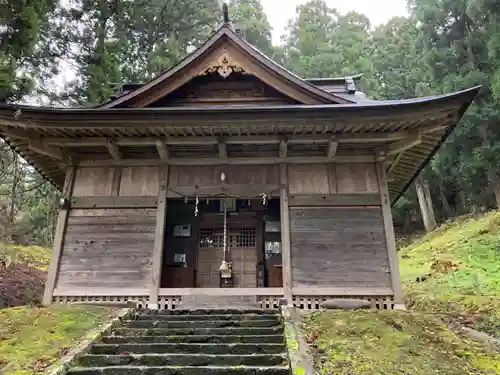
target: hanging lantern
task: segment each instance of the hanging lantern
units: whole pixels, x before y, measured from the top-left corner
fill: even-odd
[[[188,202],[188,197],[186,196],[184,200],[184,203],[187,204]]]

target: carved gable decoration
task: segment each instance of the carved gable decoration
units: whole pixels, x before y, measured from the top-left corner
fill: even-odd
[[[260,105],[293,104],[299,104],[297,102],[261,81],[256,77],[246,72],[231,70],[227,76],[225,69],[222,74],[212,66],[210,71],[202,70],[188,83],[156,102],[152,103],[151,107],[167,107],[171,106],[202,105],[255,104],[257,101]]]
[[[244,68],[242,64],[232,57],[230,53],[226,50],[223,50],[221,54],[217,58],[213,60],[202,68],[202,70],[197,74],[201,76],[217,72],[221,77],[225,78],[229,77],[232,73],[249,74],[253,74],[247,70],[249,68]]]

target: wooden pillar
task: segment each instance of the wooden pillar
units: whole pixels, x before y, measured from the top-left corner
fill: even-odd
[[[154,246],[152,256],[151,283],[150,288],[150,295],[148,308],[153,309],[159,309],[158,296],[160,287],[163,257],[165,238],[165,227],[166,221],[167,199],[168,171],[168,165],[160,171],[160,187],[158,195],[155,233]]]
[[[288,198],[288,181],[287,164],[280,164],[280,211],[281,233],[282,259],[282,265],[283,287],[284,297],[289,305],[292,304],[292,277],[291,254],[290,227],[290,220]]]
[[[76,166],[67,167],[66,176],[63,188],[62,197],[69,203],[64,207],[60,208],[57,222],[55,230],[51,262],[48,271],[42,303],[46,306],[50,305],[52,302],[54,289],[56,284],[60,260],[64,245],[64,241],[70,209],[69,201],[70,201],[72,194],[76,171]]]
[[[387,183],[387,179],[385,165],[382,163],[377,163],[377,172],[378,184],[381,197],[381,202],[383,218],[384,229],[386,241],[391,279],[392,286],[396,308],[404,308],[404,299],[398,263],[397,251],[395,235],[392,216],[390,198]]]

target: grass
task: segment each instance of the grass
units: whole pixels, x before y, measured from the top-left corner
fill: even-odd
[[[321,375],[352,375],[405,374],[420,375],[437,374],[441,375],[500,374],[500,353],[488,352],[482,344],[469,340],[453,328],[462,324],[500,338],[500,210],[484,214],[464,216],[443,225],[432,233],[400,240],[399,259],[400,270],[407,301],[408,312],[392,311],[333,311],[316,313],[304,317],[306,339],[315,346],[316,365]]]
[[[24,307],[9,308],[0,310],[0,374],[5,375],[30,375],[40,373],[63,355],[81,338],[90,330],[95,328],[107,320],[115,310],[107,307],[67,305],[55,305],[48,308]]]
[[[39,270],[46,271],[50,264],[51,250],[40,246],[30,246],[12,245],[0,244],[0,260],[2,260],[8,265],[13,264],[22,263],[30,267],[38,268]]]
[[[442,375],[473,375],[500,374],[500,354],[485,351],[480,345],[456,334],[445,325],[442,320],[424,314],[395,311],[370,311],[366,310],[344,311],[339,310],[311,314],[304,317],[304,323],[307,341],[314,342],[316,355],[316,366],[320,375],[390,375],[394,374],[425,375],[437,374]]]
[[[416,239],[409,245],[402,247],[399,252],[401,273],[407,299],[407,306],[415,310],[437,313],[450,320],[459,320],[478,329],[500,337],[500,210],[476,216],[466,216],[444,225],[434,232]],[[427,276],[424,282],[416,282],[419,276]]]
[[[87,333],[109,319],[116,309],[98,306],[68,305],[54,305],[47,308],[32,306],[24,306],[0,309],[0,375],[27,375],[40,374],[59,359]],[[21,246],[0,244],[0,271],[2,266],[13,267],[23,267],[28,272],[25,276],[46,271],[50,263],[51,250],[36,246]],[[10,295],[20,291],[18,290],[10,290]],[[16,283],[12,282],[9,287],[13,288]],[[32,281],[37,282],[36,278]]]

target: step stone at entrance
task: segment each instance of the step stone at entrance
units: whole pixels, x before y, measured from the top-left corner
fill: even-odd
[[[211,309],[233,309],[258,308],[259,304],[256,296],[220,296],[198,295],[192,295],[188,296],[183,296],[181,301],[180,308],[183,309],[198,309],[202,308]]]
[[[274,319],[262,320],[218,320],[204,321],[200,320],[196,321],[176,321],[154,320],[138,320],[130,322],[129,325],[132,328],[170,328],[174,329],[193,328],[224,328],[228,327],[239,328],[246,328],[275,327],[279,322],[275,317]]]
[[[181,328],[177,329],[159,328],[126,328],[128,329],[119,328],[115,331],[117,335],[130,336],[161,336],[184,335],[216,335],[220,336],[227,335],[265,335],[282,334],[285,329],[281,326],[269,327],[236,327],[214,328]]]
[[[110,354],[114,355],[122,353],[133,353],[137,354],[156,353],[186,353],[225,354],[278,354],[282,352],[283,344],[224,344],[188,343],[150,343],[144,344],[135,343],[131,344],[96,344],[92,347],[91,354]]]
[[[87,355],[80,360],[81,366],[156,366],[207,366],[211,365],[220,366],[278,366],[286,364],[287,359],[286,355],[282,354],[269,355],[265,354],[237,355],[239,354],[212,355],[208,354],[149,354],[139,355],[135,354],[133,355]]]
[[[191,311],[190,310],[191,314],[180,315],[166,314],[161,311],[154,313],[150,313],[139,315],[134,319],[137,321],[167,321],[171,322],[178,321],[188,321],[192,322],[197,321],[207,321],[206,315],[196,315],[191,313],[196,311]],[[243,314],[229,314],[223,315],[211,314],[211,320],[220,321],[226,320],[231,321],[251,321],[262,320],[279,319],[279,316],[273,315],[272,313],[264,314],[256,314],[247,313]]]
[[[102,342],[93,345],[89,353],[79,358],[78,366],[69,370],[68,375],[233,375],[289,375],[290,371],[285,343],[283,323],[277,311],[247,308],[241,309],[216,310],[200,309],[163,311],[139,311],[133,320],[124,322],[122,326],[102,338]]]
[[[250,335],[244,335],[240,336],[234,335],[214,336],[208,335],[188,335],[166,336],[155,336],[154,341],[158,343],[210,343],[215,344],[238,343],[283,343],[283,334],[277,334],[275,335],[262,335],[258,336]],[[102,342],[106,344],[140,343],[147,343],[151,342],[151,336],[102,336]]]
[[[289,367],[272,366],[266,367],[242,366],[238,367],[224,366],[206,366],[202,367],[190,366],[180,366],[142,367],[120,366],[114,367],[92,367],[71,369],[67,375],[281,375],[290,374]]]

